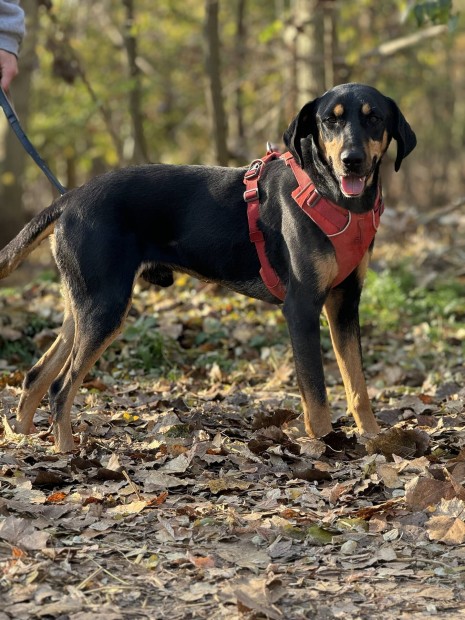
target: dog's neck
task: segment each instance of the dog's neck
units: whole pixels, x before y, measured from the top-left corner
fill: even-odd
[[[328,175],[328,167],[327,163],[322,161],[320,153],[312,139],[310,148],[303,149],[303,168],[309,175],[319,193],[332,202],[354,213],[364,213],[373,209],[378,193],[380,161],[378,162],[374,170],[371,183],[360,197],[355,197],[347,198],[342,192],[338,181],[332,174]]]

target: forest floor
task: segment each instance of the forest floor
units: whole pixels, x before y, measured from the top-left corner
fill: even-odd
[[[361,307],[363,350],[370,395],[383,432],[377,439],[361,440],[345,410],[345,399],[326,327],[322,322],[322,347],[335,431],[323,441],[305,439],[286,325],[278,309],[181,276],[169,291],[138,287],[126,329],[87,378],[73,408],[76,448],[74,454],[54,454],[46,399],[35,418],[38,433],[27,437],[14,435],[9,422],[17,406],[24,372],[56,335],[62,316],[58,284],[42,277],[19,286],[10,280],[0,293],[0,401],[4,410],[0,433],[0,620],[63,618],[73,620],[152,618],[157,619],[372,619],[461,618],[465,612],[465,244],[465,218],[454,212],[421,227],[409,211],[390,218],[388,209]]]

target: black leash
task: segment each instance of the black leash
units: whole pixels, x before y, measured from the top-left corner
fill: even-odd
[[[67,192],[67,189],[63,187],[48,167],[28,138],[21,126],[19,120],[10,103],[2,87],[0,85],[0,104],[11,127],[18,138],[21,144],[26,151],[43,172],[58,191],[62,195]]]

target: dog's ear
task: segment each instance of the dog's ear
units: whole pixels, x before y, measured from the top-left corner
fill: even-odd
[[[395,171],[397,172],[400,168],[402,161],[415,147],[417,143],[416,136],[412,129],[397,105],[391,98],[386,97],[391,112],[392,120],[392,126],[389,128],[392,136],[397,142],[397,154],[395,162]]]
[[[298,114],[291,122],[289,126],[283,134],[283,139],[284,143],[294,157],[294,158],[301,167],[303,166],[303,157],[301,145],[301,140],[311,135],[315,140],[316,136],[317,128],[315,113],[317,106],[318,98],[304,105],[304,106]]]

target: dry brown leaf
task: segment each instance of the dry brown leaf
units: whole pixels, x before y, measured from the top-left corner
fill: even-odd
[[[82,386],[83,387],[89,390],[96,390],[102,392],[107,391],[108,387],[104,382],[97,378],[93,378],[84,382]]]
[[[429,436],[425,432],[418,429],[409,429],[407,430],[394,427],[385,432],[380,434],[366,442],[366,449],[369,455],[378,453],[383,455],[389,460],[393,460],[393,455],[397,455],[403,458],[411,458],[423,456],[429,448]]]
[[[300,479],[310,482],[320,481],[325,480],[331,480],[332,478],[331,474],[327,471],[321,470],[306,463],[297,462],[299,463],[292,464],[290,468],[294,477]]]
[[[50,503],[58,503],[63,501],[67,496],[67,494],[63,492],[57,492],[50,495],[46,498],[46,501]]]
[[[2,374],[0,377],[0,389],[4,389],[7,386],[21,386],[24,379],[24,374],[21,370],[16,370],[9,373]]]
[[[429,538],[433,540],[439,541],[449,545],[459,545],[465,543],[465,524],[463,520],[456,517],[442,515],[431,517],[426,524]]]
[[[398,474],[398,470],[394,466],[384,463],[379,463],[377,466],[377,472],[380,478],[386,487],[392,489],[399,488],[403,488],[403,483]]]
[[[280,427],[290,421],[298,417],[298,414],[294,411],[287,409],[276,409],[272,411],[260,411],[253,417],[252,424],[252,429],[255,430],[271,426]]]
[[[107,509],[107,513],[111,515],[127,515],[136,514],[144,510],[147,506],[147,500],[139,500],[132,502],[112,507]]]
[[[452,485],[448,482],[427,478],[415,477],[405,485],[405,489],[406,493],[405,498],[406,503],[409,508],[414,511],[424,510],[424,509],[437,504],[443,499],[451,499],[457,495]]]
[[[234,477],[220,477],[208,481],[207,484],[212,494],[218,494],[225,491],[243,491],[249,489],[251,485],[251,483],[233,478]]]
[[[14,545],[27,550],[39,550],[45,547],[50,537],[50,533],[41,531],[35,528],[32,521],[25,519],[10,516],[0,523],[0,539],[5,540]]]
[[[232,590],[237,599],[238,605],[243,611],[259,612],[272,620],[280,620],[284,617],[282,612],[274,605],[285,592],[279,593],[279,597],[272,593],[267,585],[266,580],[260,577],[239,581],[232,585]]]
[[[188,552],[187,557],[192,564],[198,568],[202,569],[211,568],[215,567],[215,561],[214,557],[210,556],[204,556],[206,557],[199,556],[195,556],[189,553]]]
[[[169,495],[167,491],[163,491],[165,492],[160,493],[160,495],[154,498],[147,502],[147,507],[158,506],[162,505],[165,502]]]

